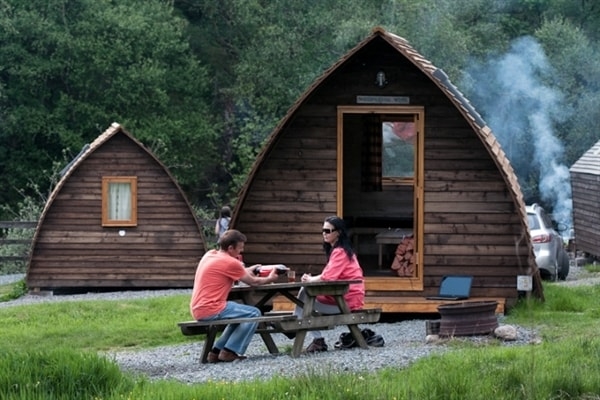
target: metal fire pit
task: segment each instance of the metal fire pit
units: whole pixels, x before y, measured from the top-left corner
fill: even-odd
[[[438,310],[441,316],[439,336],[467,336],[488,334],[492,332],[498,327],[498,323],[495,311],[497,307],[497,301],[482,301],[480,302],[464,302],[453,304],[446,304],[438,306]]]

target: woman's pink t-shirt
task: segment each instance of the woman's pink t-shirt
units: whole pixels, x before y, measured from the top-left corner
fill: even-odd
[[[321,280],[325,281],[342,280],[361,280],[361,283],[351,284],[348,291],[344,297],[350,309],[353,310],[362,309],[364,305],[364,298],[365,294],[363,272],[355,255],[350,259],[342,247],[337,247],[332,250],[328,263],[324,268],[321,274]],[[332,296],[318,296],[317,300],[322,303],[327,304],[337,304]]]

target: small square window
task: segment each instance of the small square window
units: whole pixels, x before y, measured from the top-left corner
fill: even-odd
[[[102,225],[118,227],[125,226],[137,226],[137,177],[116,176],[114,177],[102,177]]]

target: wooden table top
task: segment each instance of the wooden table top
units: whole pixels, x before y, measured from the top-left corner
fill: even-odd
[[[305,287],[323,288],[341,286],[346,286],[353,284],[361,283],[361,280],[336,280],[334,281],[302,282],[290,282],[274,283],[252,286],[241,283],[233,286],[232,288],[232,292],[253,292],[257,291],[261,292],[268,291],[288,291]]]

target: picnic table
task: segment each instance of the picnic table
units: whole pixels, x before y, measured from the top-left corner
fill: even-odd
[[[260,334],[270,353],[275,354],[279,351],[271,335],[275,333],[296,333],[291,354],[294,358],[301,354],[307,332],[311,330],[327,330],[339,325],[346,325],[361,348],[369,348],[358,325],[364,323],[373,323],[379,321],[381,309],[364,309],[351,311],[348,306],[343,296],[348,290],[350,284],[361,281],[337,281],[274,283],[256,286],[249,286],[244,284],[236,285],[231,289],[229,300],[234,300],[255,306],[263,311],[268,301],[277,295],[282,295],[303,308],[303,315],[299,318],[288,313],[279,313],[252,318],[183,322],[179,324],[183,334],[188,335],[207,333],[204,346],[201,362],[206,363],[208,353],[213,346],[217,331],[224,329],[226,325],[231,323],[254,322],[259,323],[256,333]],[[321,314],[314,311],[315,300],[318,295],[327,295],[332,296],[341,312],[337,314]],[[297,297],[297,293],[302,287],[305,291],[308,299],[303,303]]]

